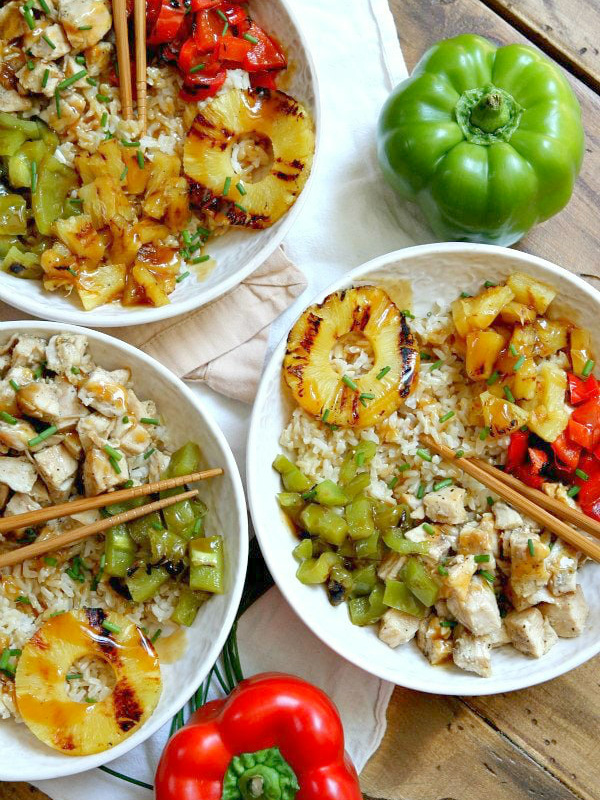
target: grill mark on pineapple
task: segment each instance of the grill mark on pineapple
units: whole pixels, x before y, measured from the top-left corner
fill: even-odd
[[[400,344],[414,346],[414,338],[406,317],[403,313],[401,316],[401,325]]]
[[[351,331],[363,332],[366,327],[371,317],[372,308],[370,304],[363,306],[355,306],[352,312],[353,321]]]
[[[306,350],[308,356],[314,345],[322,322],[322,318],[312,312],[311,311],[306,320],[305,331],[303,337],[300,342],[300,346]]]
[[[115,719],[117,724],[122,731],[127,732],[139,723],[143,715],[143,709],[138,700],[136,693],[125,678],[121,678],[115,686],[112,694],[113,700]]]
[[[106,620],[106,613],[100,608],[92,608],[86,607],[85,610],[86,617],[90,626],[101,631],[103,622]]]
[[[43,651],[50,649],[50,645],[42,636],[40,631],[38,631],[30,638],[29,643],[37,649]]]
[[[402,398],[408,397],[416,385],[417,375],[416,367],[417,361],[417,354],[414,349],[407,347],[400,347],[401,363],[401,371],[399,387],[399,393]]]
[[[56,745],[60,750],[65,751],[70,751],[75,749],[74,740],[70,734],[64,734],[57,732],[54,737],[54,741]]]
[[[285,173],[281,171],[277,171],[272,174],[279,179],[285,182],[296,181],[297,175]]]

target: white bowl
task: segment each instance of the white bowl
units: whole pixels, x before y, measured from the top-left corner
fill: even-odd
[[[99,328],[119,327],[145,324],[174,317],[196,309],[219,297],[241,282],[254,271],[271,255],[284,239],[304,205],[317,163],[320,134],[320,102],[316,70],[305,38],[287,0],[252,0],[252,16],[278,39],[286,50],[290,66],[286,76],[285,90],[307,107],[313,118],[316,131],[316,149],[312,172],[306,186],[290,210],[273,227],[260,231],[232,230],[210,242],[207,252],[216,259],[217,266],[205,281],[200,282],[192,275],[177,285],[170,297],[170,304],[160,307],[146,307],[126,308],[117,303],[106,304],[88,312],[83,310],[76,299],[70,299],[59,292],[49,292],[43,289],[41,281],[25,280],[0,271],[0,299],[27,313],[40,318]]]
[[[187,634],[187,650],[175,664],[162,664],[163,689],[159,704],[151,717],[142,727],[116,747],[95,755],[71,757],[52,750],[33,736],[25,725],[6,720],[0,720],[0,781],[40,780],[70,775],[102,765],[125,753],[148,738],[168,721],[188,700],[206,676],[220,653],[235,618],[244,582],[248,557],[247,515],[243,489],[236,463],[223,434],[192,392],[161,364],[133,347],[104,334],[75,327],[35,321],[0,323],[0,341],[4,341],[12,332],[21,331],[48,336],[61,332],[81,333],[88,336],[92,353],[97,362],[108,369],[126,366],[131,368],[135,387],[140,397],[155,399],[172,433],[174,445],[178,446],[191,439],[200,443],[206,466],[223,466],[226,475],[200,484],[199,493],[209,507],[207,529],[224,534],[226,553],[226,593],[214,597],[201,608],[197,618]]]
[[[556,677],[576,667],[600,652],[600,568],[595,564],[587,564],[578,575],[591,610],[585,631],[576,639],[560,639],[548,654],[539,659],[531,659],[508,647],[495,650],[492,657],[493,676],[486,679],[453,667],[432,667],[413,642],[393,650],[378,639],[374,628],[359,628],[350,624],[346,604],[332,608],[322,587],[306,587],[295,578],[297,564],[291,554],[295,539],[277,504],[275,495],[280,489],[280,478],[270,466],[280,449],[278,439],[295,405],[281,378],[281,366],[285,351],[285,339],[279,345],[265,371],[254,406],[248,444],[247,479],[249,504],[255,529],[267,564],[277,584],[293,608],[318,637],[342,656],[370,673],[407,688],[439,694],[458,695],[483,695],[522,689]],[[427,312],[437,299],[447,304],[463,291],[477,292],[485,280],[501,280],[518,269],[551,283],[559,292],[554,308],[562,305],[569,318],[580,323],[592,332],[596,352],[600,352],[600,293],[569,272],[537,257],[506,248],[474,244],[444,243],[407,248],[375,259],[351,272],[320,295],[317,302],[333,291],[358,283],[377,283],[410,279],[414,295],[413,309],[418,316]]]

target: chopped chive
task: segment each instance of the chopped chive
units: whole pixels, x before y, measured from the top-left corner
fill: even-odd
[[[157,426],[160,425],[160,420],[156,418],[143,417],[140,420],[141,423],[151,425]]]
[[[61,117],[60,96],[58,89],[55,89],[54,96],[55,94],[55,99],[56,113],[58,118],[60,119]]]
[[[480,575],[486,580],[490,583],[494,583],[495,579],[494,575],[488,571],[484,570],[479,570],[478,574]]]
[[[500,377],[499,372],[495,371],[494,372],[486,381],[487,385],[490,386],[496,383]]]
[[[430,361],[432,357],[431,356],[430,354],[424,351],[421,351],[420,354],[420,358],[425,361]]]
[[[476,555],[474,558],[475,563],[482,563],[489,562],[490,558],[491,557],[487,554],[483,554],[479,555]]]
[[[455,412],[453,411],[449,411],[444,415],[439,418],[439,423],[443,423],[447,421],[452,418],[455,414]]]
[[[38,379],[42,377],[43,369],[45,366],[45,361],[42,365],[38,365],[34,371],[34,378]]]
[[[464,450],[460,449],[455,452],[455,458],[462,458],[464,455]]]
[[[424,497],[425,493],[425,485],[422,483],[420,483],[416,494],[417,499],[421,499]]]
[[[513,371],[516,372],[522,367],[526,359],[525,355],[521,355],[514,364]]]
[[[411,465],[407,463],[406,463],[399,465],[397,468],[399,472],[403,472],[409,470],[411,467]]]
[[[28,441],[28,446],[33,447],[39,444],[47,439],[57,432],[57,427],[53,425],[47,428],[41,432],[35,437]]]
[[[585,472],[579,468],[578,468],[576,469],[575,470],[575,475],[584,481],[588,481],[589,479],[589,475]]]
[[[486,502],[489,507],[493,506],[495,501],[494,500],[491,496],[487,496],[486,498]]]
[[[66,680],[68,681],[80,679],[83,677],[82,673],[71,673],[66,675]]]
[[[50,72],[49,68],[46,68],[44,72],[42,82],[41,84],[42,88],[46,88],[46,87],[48,83]]]
[[[371,393],[361,393],[359,397],[359,400],[364,407],[368,406],[366,401],[375,399],[375,394]]]
[[[535,555],[535,552],[533,540],[530,537],[527,542],[528,550],[530,555],[533,556]]]
[[[155,448],[151,448],[145,452],[143,457],[145,461],[146,460],[155,452]]]
[[[104,128],[106,127],[108,120],[108,114],[105,110],[102,115],[101,120],[101,127]]]
[[[411,311],[407,309],[404,309],[400,311],[402,315],[410,319],[414,319],[416,317],[415,316]]]
[[[51,14],[51,10],[46,1],[47,0],[38,0],[40,7],[45,14]]]
[[[31,31],[35,28],[35,21],[32,13],[29,7],[26,4],[23,8],[23,15],[28,26]]]
[[[316,495],[316,489],[312,489],[302,494],[301,497],[303,500],[308,501],[312,500]]]
[[[206,65],[207,64],[201,63],[195,66],[189,70],[190,74],[194,74],[201,71],[205,69]]]
[[[221,33],[221,36],[224,37],[227,32],[229,28],[229,24],[228,20],[225,24]]]
[[[185,244],[189,246],[190,245],[192,240],[190,232],[188,230],[184,230],[182,233],[182,238]]]
[[[189,273],[191,272],[187,271],[178,276],[176,279],[176,283],[180,283],[181,282],[187,277],[191,274]]]
[[[84,54],[80,54],[75,57],[76,64],[77,63],[80,65],[84,65],[86,64],[86,60]]]
[[[117,461],[120,461],[123,457],[122,453],[121,453],[110,445],[106,444],[103,448],[104,452]]]
[[[33,61],[32,60],[28,60],[27,63],[27,67],[29,71],[33,71],[35,69],[35,65]]]
[[[435,362],[429,367],[429,371],[432,372],[440,368],[443,365],[444,361],[440,359]]]
[[[354,380],[348,376],[344,375],[342,378],[342,382],[351,389],[357,392],[358,388],[358,387]]]
[[[464,299],[472,297],[472,295],[464,291],[462,293],[461,291],[460,297]]]
[[[79,25],[78,30],[82,31],[86,31],[91,30],[93,26],[89,25],[85,25],[87,26],[80,26]]]
[[[216,9],[216,12],[219,17],[225,22],[229,21],[227,17],[222,10],[218,9]]]
[[[94,704],[98,702],[97,699],[87,696],[84,698],[84,702],[88,704]]]
[[[54,43],[47,34],[42,34],[42,38],[52,50],[56,50],[56,46]]]
[[[138,141],[133,141],[121,140],[121,144],[125,147],[138,148],[140,147],[140,142]]]
[[[136,152],[136,156],[138,165],[140,169],[144,169],[145,166],[144,157],[142,152],[139,148]]]
[[[394,476],[387,484],[388,488],[391,490],[393,490],[398,482],[399,479],[398,476]]]
[[[422,448],[420,448],[416,450],[416,455],[417,455],[424,460],[428,462],[432,462],[433,459],[430,453],[426,450]]]
[[[506,398],[510,403],[515,403],[515,399],[513,394],[509,387],[506,384],[503,388],[503,391]]]
[[[423,531],[424,530],[428,535],[432,536],[435,535],[435,530],[432,525],[426,522],[422,524]]]
[[[211,259],[209,255],[203,255],[198,257],[191,260],[190,263],[193,265],[205,262]]]
[[[74,366],[70,368],[72,373],[73,374],[77,375],[81,373],[80,367]]]
[[[232,180],[230,176],[225,179],[223,190],[223,196],[227,196],[228,195]]]
[[[113,633],[117,633],[117,634],[121,632],[121,628],[117,625],[107,620],[106,620],[102,623],[102,627],[106,630]]]
[[[0,656],[0,670],[4,670],[8,667],[10,656],[10,652],[8,648],[5,648],[2,652]]]
[[[52,557],[47,557],[47,555],[44,559],[45,564],[49,566],[56,566],[58,562],[56,558]]]
[[[488,427],[484,427],[481,431],[479,435],[479,440],[484,441],[488,438],[490,431]]]
[[[67,270],[69,273],[75,277],[79,276],[78,275],[78,272],[74,269],[72,267],[68,267]]]
[[[515,346],[511,343],[509,346],[510,353],[514,356],[516,357],[518,356],[518,352]]]
[[[97,93],[96,96],[97,101],[101,103],[107,103],[111,101],[111,97],[107,95],[99,93]]]
[[[78,207],[82,205],[83,201],[79,198],[70,198],[68,203],[74,207]]]
[[[122,471],[118,463],[118,460],[112,456],[109,456],[109,461],[114,471],[117,475],[121,474]]]
[[[454,620],[440,620],[439,624],[440,626],[441,627],[454,628],[457,624],[458,623]],[[444,573],[439,573],[442,574]]]
[[[236,183],[236,187],[239,193],[243,196],[247,194],[246,190],[241,182]]]
[[[252,35],[246,32],[243,36],[244,39],[253,44],[258,44],[258,39]]]
[[[68,88],[83,78],[87,76],[87,71],[88,70],[84,69],[61,81],[57,86],[58,91],[62,91]]]
[[[133,480],[129,479],[123,484],[123,488],[129,488],[133,487]]]
[[[16,418],[7,412],[3,411],[0,411],[0,419],[1,419],[11,425],[16,425],[18,421]]]
[[[18,383],[12,379],[11,378],[9,382],[14,391],[17,392],[20,390],[20,387]]]
[[[447,569],[444,566],[440,565],[439,564],[437,570],[439,574],[443,576],[447,576],[449,574]]]
[[[491,288],[496,286],[497,284],[494,283],[488,280],[486,280],[484,284],[484,287],[487,288]]]
[[[196,230],[196,232],[192,238],[195,240],[196,239],[200,237],[204,237],[205,238],[210,236],[211,232],[211,231],[207,229],[200,226],[198,226]]]
[[[377,375],[376,378],[378,380],[382,380],[391,370],[391,366],[384,366]]]
[[[567,495],[572,498],[576,497],[579,492],[580,492],[581,488],[582,487],[576,486],[571,486],[569,490],[567,491]]]
[[[162,634],[162,629],[157,629],[150,641],[154,644]]]
[[[592,359],[588,359],[582,371],[582,376],[586,378],[590,376],[595,366],[595,361]]]
[[[15,602],[23,604],[31,604],[31,600],[25,596],[21,595],[17,597]]]
[[[453,484],[453,479],[449,477],[433,485],[433,491],[436,492]]]
[[[236,202],[233,204],[240,210],[245,213],[248,213],[246,208],[240,204]]]
[[[120,181],[124,181],[128,173],[128,166],[125,166],[123,171],[120,176]]]
[[[87,78],[86,76],[86,82],[90,85],[94,87],[95,87],[98,85],[98,81],[92,77],[88,76]]]
[[[322,421],[325,422],[326,422],[330,414],[330,409],[328,408],[324,410],[322,417]]]

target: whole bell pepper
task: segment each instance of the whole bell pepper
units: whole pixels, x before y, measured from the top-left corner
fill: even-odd
[[[584,139],[579,103],[561,70],[540,52],[526,45],[513,44],[499,48],[481,36],[466,34],[437,43],[420,59],[411,76],[395,89],[382,110],[378,131],[378,156],[387,179],[403,198],[417,202],[438,237],[445,239],[510,245],[520,239],[532,226],[556,214],[568,203],[583,159]]]
[[[362,800],[357,774],[344,750],[343,728],[335,706],[322,691],[300,679],[290,675],[267,673],[242,681],[226,699],[211,702],[196,711],[185,726],[170,739],[159,763],[155,782],[156,800],[301,800]]]

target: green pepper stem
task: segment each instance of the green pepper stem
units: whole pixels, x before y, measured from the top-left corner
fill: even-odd
[[[460,97],[455,108],[455,118],[466,140],[473,144],[488,146],[498,142],[508,142],[519,126],[523,110],[510,93],[503,89],[490,84],[484,87],[466,90]]]
[[[222,800],[294,800],[299,789],[297,778],[293,771],[281,754],[280,750],[275,747],[253,753],[245,753],[234,757],[231,762],[224,777],[223,784]]]
[[[503,127],[509,122],[511,115],[511,111],[504,95],[496,90],[492,90],[483,95],[479,101],[473,108],[470,117],[471,124],[487,133],[492,133]]]

